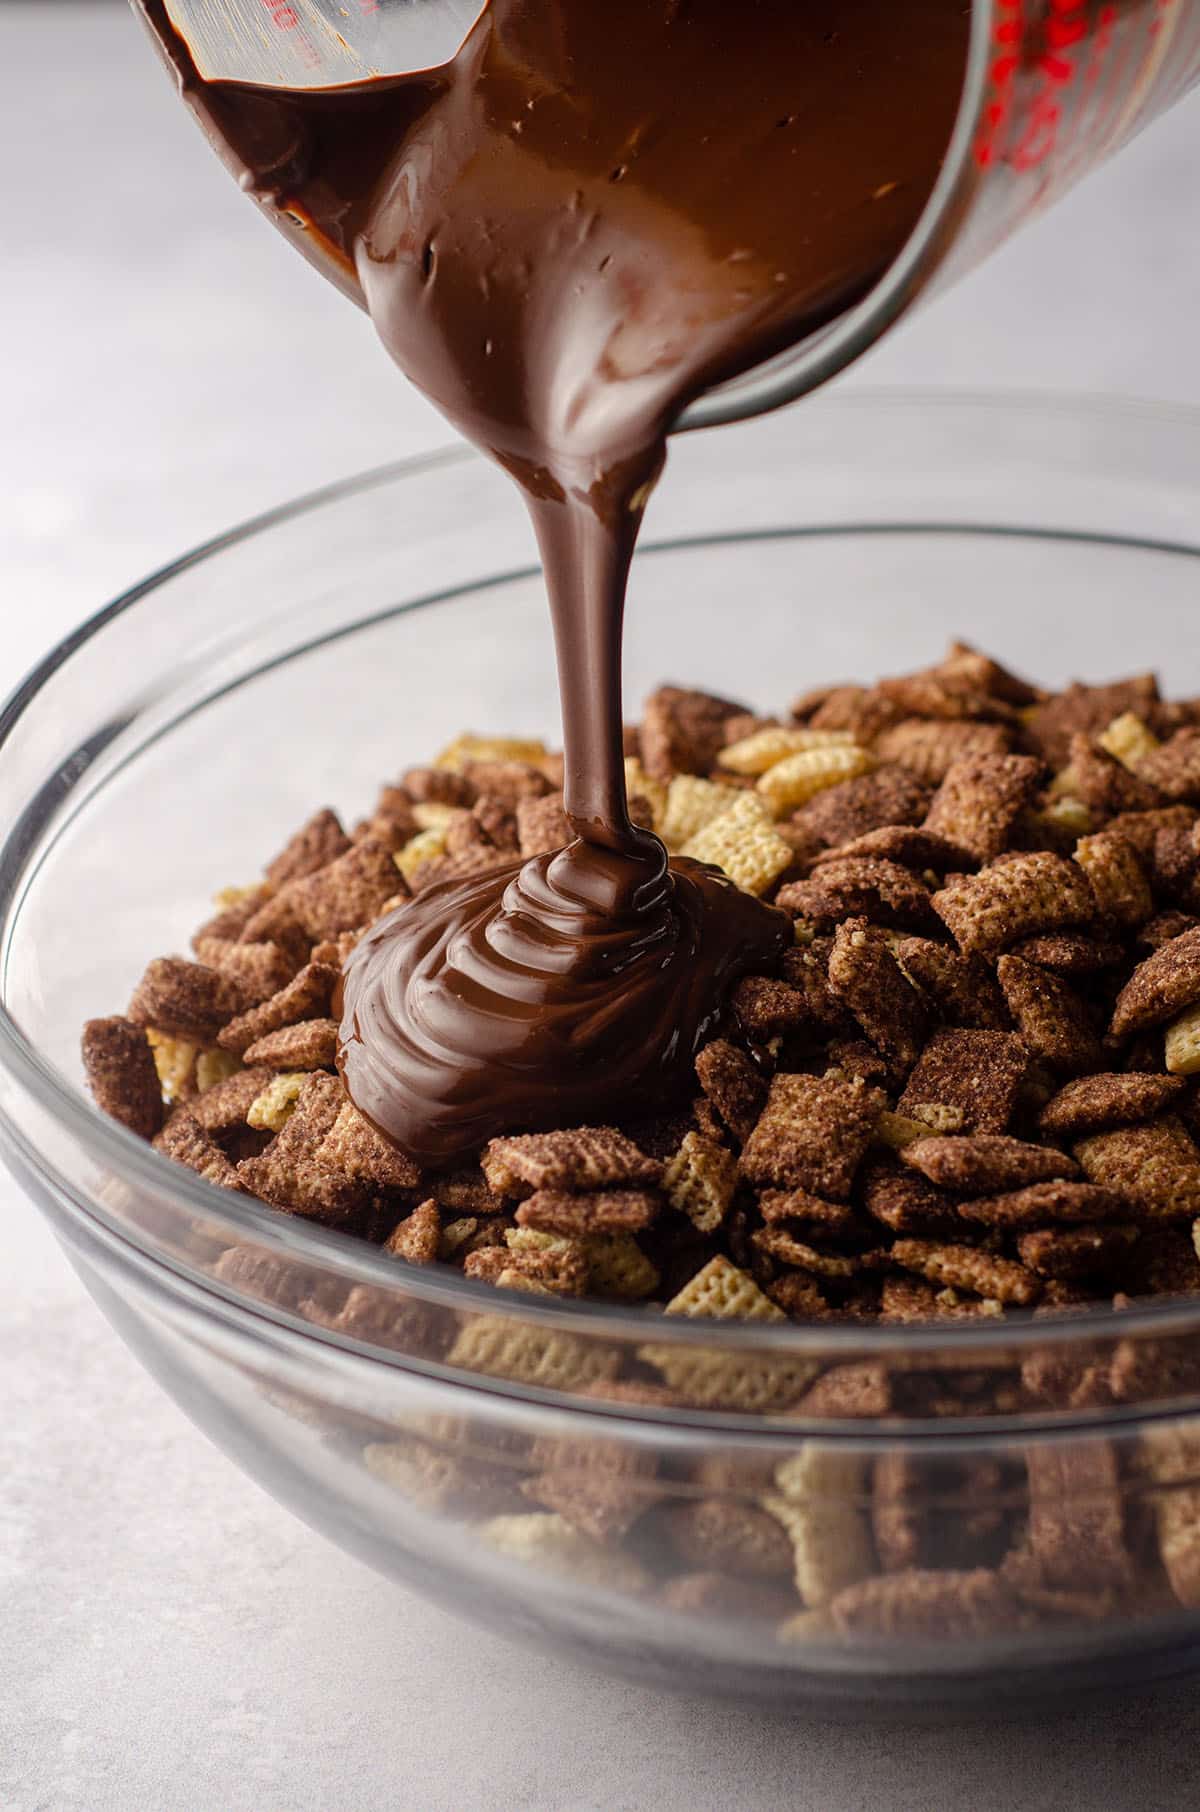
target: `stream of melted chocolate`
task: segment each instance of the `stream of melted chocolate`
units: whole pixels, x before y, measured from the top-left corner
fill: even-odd
[[[690,1091],[694,1054],[716,1026],[731,981],[774,960],[791,939],[784,916],[735,889],[715,871],[676,860],[628,819],[622,758],[620,659],[626,584],[643,508],[662,467],[669,425],[696,394],[791,345],[857,300],[878,280],[914,229],[949,142],[965,67],[968,11],[956,0],[493,0],[452,66],[431,76],[382,82],[352,93],[279,94],[200,84],[156,0],[141,2],[209,136],[287,232],[366,306],[392,358],[468,438],[500,461],[523,488],[541,547],[556,640],[565,748],[565,806],[576,840],[565,850],[508,870],[430,888],[372,930],[346,965],[340,1067],[353,1101],[422,1165],[453,1164],[496,1134],[649,1112]]]

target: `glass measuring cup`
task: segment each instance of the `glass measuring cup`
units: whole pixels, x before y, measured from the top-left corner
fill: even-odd
[[[918,300],[950,284],[1200,81],[1200,0],[973,0],[967,60],[956,121],[938,181],[910,238],[884,275],[860,302],[777,357],[699,398],[682,413],[675,427],[685,430],[745,418],[788,403],[854,361]],[[207,115],[193,76],[295,90],[344,87],[433,66],[451,59],[488,10],[487,0],[134,0],[203,126]],[[354,273],[291,218],[283,194],[268,209],[274,222],[325,275],[359,301]],[[236,161],[209,127],[209,137],[238,175]]]

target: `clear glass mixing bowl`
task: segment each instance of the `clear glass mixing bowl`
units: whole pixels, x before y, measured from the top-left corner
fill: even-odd
[[[101,613],[34,672],[0,716],[0,1123],[5,1153],[112,1323],[197,1422],[282,1501],[366,1561],[473,1616],[671,1686],[862,1710],[1144,1679],[1189,1665],[1200,1650],[1200,1302],[1163,1300],[1120,1314],[914,1328],[708,1326],[633,1310],[514,1296],[438,1271],[420,1271],[182,1173],[94,1111],[81,1090],[77,1045],[83,1020],[119,1009],[149,955],[184,946],[215,887],[253,878],[266,854],[321,802],[359,814],[380,782],[463,729],[557,734],[551,645],[530,535],[509,481],[478,458],[454,450],[305,499],[184,558]],[[1199,417],[1164,409],[853,395],[676,444],[635,571],[629,619],[628,699],[672,678],[778,706],[809,685],[925,664],[957,633],[1048,683],[1159,666],[1172,692],[1200,694]],[[646,1371],[648,1347],[677,1400],[640,1401],[612,1378]],[[522,1488],[553,1473],[561,1514]],[[795,1406],[814,1378],[846,1366],[816,1398]]]

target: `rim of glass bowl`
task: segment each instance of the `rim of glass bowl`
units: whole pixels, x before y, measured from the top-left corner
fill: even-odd
[[[344,1281],[447,1307],[498,1315],[546,1330],[639,1340],[652,1328],[658,1344],[707,1347],[725,1341],[742,1353],[776,1357],[899,1357],[918,1348],[1007,1347],[1019,1352],[1047,1344],[1050,1326],[1033,1318],[915,1324],[727,1324],[667,1317],[654,1310],[502,1292],[448,1269],[396,1265],[371,1246],[221,1190],[164,1157],[94,1106],[67,1077],[45,1061],[0,1000],[0,1065],[83,1146],[104,1159],[119,1175],[144,1183],[163,1201],[229,1230],[232,1244],[250,1240],[285,1257],[306,1260]],[[180,573],[218,557],[224,550],[347,496],[481,458],[469,448],[452,446],[374,468],[273,507],[205,541],[134,585],[62,639],[18,685],[0,709],[0,761],[12,730],[58,669],[116,619]],[[1200,452],[1200,408],[1116,397],[891,388],[858,391],[835,398],[838,410],[940,409],[1170,422],[1193,432]],[[240,1312],[393,1367],[460,1379],[468,1386],[504,1389],[504,1381],[464,1373],[306,1323],[260,1299],[242,1294],[136,1240],[136,1229],[108,1220],[98,1203],[82,1204],[72,1189],[69,1209],[142,1261]],[[1053,1322],[1054,1345],[1125,1337],[1200,1332],[1200,1298],[1187,1297],[1067,1315]],[[44,824],[22,818],[22,848],[0,845],[0,910],[8,914]],[[1200,542],[1065,531],[1062,536],[1200,556]],[[0,1113],[8,1138],[35,1170],[47,1168],[36,1147],[6,1113]],[[577,1406],[596,1413],[662,1421],[664,1411],[586,1400]],[[1069,1418],[1033,1414],[988,1418],[980,1427],[1048,1425],[1060,1429]],[[712,1419],[747,1432],[772,1432],[759,1418],[724,1414]],[[964,526],[924,521],[904,526],[932,533]],[[891,1417],[877,1426],[894,1434],[913,1425]],[[1021,532],[1022,524],[978,524],[996,532]],[[839,533],[864,532],[871,523],[838,523]],[[539,1399],[543,1392],[511,1386],[504,1393]],[[862,1435],[877,1425],[865,1418],[851,1425]],[[975,1418],[949,1419],[960,1431]],[[1119,1405],[1103,1413],[1108,1420],[1122,1416]],[[1029,531],[1055,539],[1055,530]]]

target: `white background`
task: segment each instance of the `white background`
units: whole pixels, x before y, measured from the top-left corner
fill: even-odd
[[[1181,1808],[1194,1802],[1200,1777],[1200,1709],[1187,1689],[1016,1726],[832,1728],[656,1697],[508,1647],[385,1585],[284,1514],[203,1440],[118,1345],[16,1188],[0,1178],[0,1805],[2,1812],[515,1812],[654,1811],[987,1812]],[[444,424],[394,377],[363,322],[255,217],[190,127],[131,18],[117,0],[0,3],[0,692],[74,623],[158,563],[236,519],[326,479],[446,440]],[[1194,97],[978,274],[875,351],[845,382],[1115,391],[1200,404],[1200,97]]]

